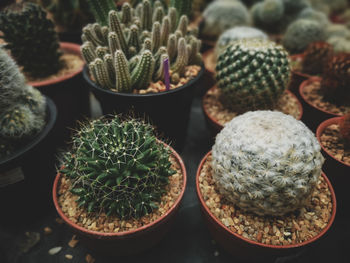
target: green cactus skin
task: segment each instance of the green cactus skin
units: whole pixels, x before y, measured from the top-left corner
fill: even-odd
[[[116,86],[120,92],[131,92],[132,88],[131,82],[131,78],[128,67],[127,61],[125,56],[123,52],[119,50],[118,49],[115,53],[114,64],[115,62],[116,81],[117,81]]]
[[[259,11],[259,18],[265,23],[270,24],[278,22],[279,20],[283,18],[284,12],[284,6],[282,1],[278,0],[264,0]]]
[[[162,6],[156,1],[152,7],[150,0],[145,0],[134,9],[128,4],[126,8],[122,6],[122,11],[118,12],[113,10],[109,12],[109,22],[108,26],[102,26],[97,23],[85,26],[83,30],[82,39],[84,43],[81,48],[81,52],[85,60],[89,65],[89,69],[94,81],[103,88],[121,92],[131,92],[135,89],[147,88],[151,81],[156,82],[163,79],[163,74],[159,72],[163,66],[161,57],[166,54],[170,63],[171,73],[177,76],[171,79],[178,80],[182,77],[188,65],[197,65],[201,64],[201,59],[200,50],[201,42],[197,39],[195,30],[188,32],[188,19],[185,15],[181,17],[178,26],[176,26],[176,8],[169,8],[166,15]],[[129,79],[128,75],[118,80],[119,73],[112,74],[112,70],[118,68],[116,64],[110,62],[114,58],[116,50],[121,50],[124,54],[127,61],[127,67],[123,64],[120,68],[127,69],[131,79],[131,87],[123,79]],[[151,51],[152,57],[146,64],[145,51]],[[131,17],[123,21],[123,12],[130,12]],[[140,66],[144,67],[149,66],[151,67],[144,70],[144,76],[141,76]],[[179,40],[184,41],[182,49],[178,47]],[[119,84],[124,85],[121,87],[114,86]],[[148,26],[150,20],[151,26],[150,30]],[[155,21],[152,26],[152,19]]]
[[[314,42],[325,41],[325,31],[321,24],[317,22],[312,20],[303,19],[299,19],[289,25],[285,34],[282,41],[284,47],[292,54],[302,53],[307,47],[310,43]]]
[[[217,76],[217,84],[221,91],[221,100],[225,107],[235,112],[242,113],[250,110],[273,109],[278,100],[288,86],[291,75],[288,54],[282,46],[278,46],[272,41],[256,39],[244,39],[235,42],[228,46],[219,56],[216,68]]]
[[[87,0],[88,6],[89,4],[90,9],[94,16],[96,21],[101,25],[104,26],[108,25],[109,16],[109,12],[112,10],[116,10],[116,6],[114,0]]]
[[[178,21],[182,15],[189,16],[190,16],[192,7],[192,0],[171,0],[170,2],[170,6],[176,8],[177,12],[177,13]]]
[[[155,62],[154,60],[151,52],[147,50],[146,50],[142,53],[140,61],[133,71],[131,75],[131,80],[132,86],[136,89],[142,89],[146,88],[149,84],[152,76]]]
[[[235,118],[225,126],[223,130],[217,135],[212,155],[213,178],[218,189],[224,198],[244,210],[262,216],[282,216],[288,213],[293,212],[303,207],[309,199],[314,190],[321,175],[324,159],[321,153],[321,148],[314,134],[301,122],[288,115],[275,111],[256,111],[246,113]]]
[[[327,15],[320,11],[315,10],[312,8],[305,8],[299,13],[297,18],[300,19],[308,19],[313,20],[319,23],[323,26],[326,27],[328,26],[330,22],[327,16]]]
[[[126,3],[122,6],[122,10],[121,21],[122,23],[128,25],[132,22],[132,16],[131,11],[132,13],[132,9],[130,5],[131,4]]]
[[[39,6],[32,3],[14,5],[6,11],[0,13],[0,31],[2,31],[4,35],[2,37],[6,43],[5,48],[11,51],[11,54],[19,65],[23,67],[23,71],[34,78],[40,78],[49,76],[56,73],[61,69],[62,65],[60,61],[61,52],[59,50],[59,44],[57,34],[54,29],[53,21],[46,19],[47,13]]]
[[[73,145],[71,151],[64,154],[62,165],[65,168],[59,171],[72,180],[71,192],[79,197],[77,201],[78,205],[85,208],[89,212],[105,212],[107,216],[114,215],[122,219],[137,218],[150,213],[157,208],[161,198],[166,192],[165,188],[169,182],[168,177],[175,173],[171,168],[171,163],[169,159],[170,153],[169,149],[155,138],[153,128],[149,125],[132,119],[123,121],[115,115],[110,121],[99,119],[86,124],[73,138]]]

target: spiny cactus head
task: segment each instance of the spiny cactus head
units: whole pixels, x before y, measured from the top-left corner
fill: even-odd
[[[302,64],[302,69],[305,73],[314,75],[317,74],[322,74],[323,71],[329,58],[333,53],[333,49],[331,45],[325,42],[312,42],[307,48],[304,52],[304,56]]]
[[[84,125],[73,138],[72,150],[64,155],[63,165],[64,169],[60,171],[73,181],[71,192],[79,196],[78,203],[90,212],[96,212],[103,211],[108,215],[114,214],[121,218],[138,218],[155,210],[161,197],[165,192],[165,187],[168,183],[168,177],[174,173],[171,166],[169,149],[155,137],[153,129],[150,125],[133,119],[123,120],[117,116],[112,116],[110,120],[104,119],[98,119]]]
[[[246,113],[235,118],[225,126],[223,130],[217,135],[212,154],[213,177],[218,189],[225,198],[242,209],[259,215],[270,216],[281,216],[294,211],[304,206],[309,199],[321,175],[321,170],[324,159],[321,153],[321,148],[314,134],[300,121],[280,112],[264,111],[256,111]]]
[[[349,113],[342,117],[342,118],[339,125],[340,131],[340,133],[345,142],[347,146],[350,146],[350,113]]]
[[[297,18],[300,19],[307,19],[315,21],[322,25],[324,27],[328,26],[328,25],[330,22],[327,15],[324,13],[320,11],[318,11],[310,7],[311,8],[306,8],[304,9],[299,13]]]
[[[262,23],[269,24],[275,23],[277,22],[283,17],[285,9],[283,2],[279,0],[264,0],[258,11],[258,15],[260,20],[264,22]]]
[[[216,74],[217,84],[221,91],[223,104],[230,110],[240,113],[250,110],[265,109],[272,109],[280,97],[284,92],[288,86],[290,79],[290,64],[286,50],[281,46],[277,45],[272,41],[257,39],[244,39],[235,42],[228,46],[219,56],[216,68]]]

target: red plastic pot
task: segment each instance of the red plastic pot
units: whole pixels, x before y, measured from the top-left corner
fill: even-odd
[[[71,131],[66,127],[73,127],[76,125],[76,121],[84,118],[90,116],[89,90],[84,81],[82,75],[83,65],[77,70],[67,75],[43,81],[33,82],[29,82],[28,84],[39,89],[42,93],[53,100],[58,110],[57,123],[57,127],[56,127],[58,139],[61,142],[68,139]],[[81,57],[79,45],[73,43],[61,42],[60,45],[60,49],[65,53],[69,53],[78,55]]]
[[[206,93],[202,99],[202,110],[204,114],[207,125],[207,126],[211,132],[211,135],[214,137],[221,131],[223,127],[216,119],[211,116],[207,110],[204,105],[204,102],[207,96],[208,96],[208,92],[218,87],[214,86]],[[300,120],[302,119],[303,113],[303,109],[302,105],[295,95],[291,92],[288,90],[285,91],[298,101],[298,104],[300,113],[297,119]]]
[[[321,137],[325,129],[331,125],[335,124],[339,124],[342,117],[336,117],[327,120],[321,123],[318,127],[316,133],[317,138],[322,148],[322,152],[326,159],[323,168],[326,173],[330,175],[329,178],[337,194],[338,198],[338,202],[339,210],[340,214],[343,214],[347,212],[350,199],[349,193],[350,177],[350,165],[342,161],[337,159],[322,145],[321,141]]]
[[[304,73],[300,71],[292,70],[292,74],[291,81],[289,86],[289,90],[300,99],[299,90],[300,84],[304,81],[312,77],[311,75]],[[297,54],[295,55],[291,55],[290,58],[293,61],[302,61],[304,57],[304,54]]]
[[[313,82],[320,82],[322,78],[318,77],[312,77],[302,82],[299,88],[299,92],[302,104],[304,110],[304,114],[302,120],[311,130],[315,132],[319,124],[325,120],[335,117],[339,117],[342,115],[335,114],[333,113],[320,108],[308,101],[305,95],[304,96],[304,91],[305,87],[309,85]]]
[[[57,174],[53,187],[53,201],[59,215],[65,222],[75,232],[79,235],[81,240],[86,244],[86,246],[98,253],[103,255],[116,256],[122,256],[136,254],[150,248],[160,241],[171,227],[175,220],[177,212],[185,190],[187,179],[186,169],[183,161],[176,151],[169,146],[170,150],[180,166],[183,176],[183,181],[181,193],[173,205],[167,213],[155,221],[134,230],[126,231],[118,233],[103,233],[89,230],[78,225],[69,220],[69,219],[63,212],[58,202],[58,185],[60,181],[61,175]]]
[[[232,231],[228,228],[218,219],[213,215],[207,206],[200,191],[199,182],[199,178],[203,165],[212,151],[209,151],[202,160],[197,171],[196,178],[196,185],[197,195],[199,199],[202,212],[209,230],[214,239],[226,250],[234,256],[234,257],[239,258],[244,261],[259,262],[263,260],[267,262],[271,262],[278,257],[286,256],[298,253],[314,244],[324,237],[326,233],[330,228],[334,221],[337,207],[335,194],[331,184],[326,175],[322,173],[323,177],[327,183],[331,192],[332,197],[333,209],[331,217],[326,227],[316,236],[304,242],[298,244],[281,246],[262,244],[243,237]]]

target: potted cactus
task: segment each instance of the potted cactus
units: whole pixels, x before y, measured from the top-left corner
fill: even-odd
[[[236,116],[250,110],[273,109],[285,112],[294,116],[295,118],[300,119],[302,114],[302,108],[300,103],[296,97],[290,92],[287,89],[290,79],[290,68],[288,54],[282,46],[276,45],[273,41],[258,39],[245,39],[234,42],[230,45],[219,55],[216,70],[217,87],[215,86],[207,92],[202,101],[203,111],[208,124],[211,129],[215,134],[221,130],[224,124]]]
[[[84,62],[80,54],[79,46],[75,44],[63,42],[59,43],[58,38],[51,20],[47,19],[47,13],[39,6],[33,3],[21,3],[10,6],[0,14],[0,29],[3,33],[2,39],[6,42],[5,47],[21,68],[30,86],[38,88],[44,94],[49,97],[55,102],[59,113],[57,123],[57,127],[62,132],[58,133],[60,142],[69,137],[70,132],[66,127],[74,126],[76,120],[84,116],[89,115],[89,94],[87,89],[85,88],[81,72],[82,72]]]
[[[0,164],[0,205],[2,208],[2,215],[1,219],[19,219],[15,215],[23,213],[21,218],[27,217],[26,212],[40,210],[40,204],[47,199],[49,191],[47,185],[52,183],[50,175],[53,175],[55,170],[54,163],[54,148],[50,139],[52,139],[53,129],[56,119],[56,109],[54,103],[49,99],[43,96],[39,91],[25,83],[25,79],[18,67],[11,57],[1,47],[0,52]]]
[[[132,119],[123,119],[119,116],[111,116],[98,119],[83,125],[73,138],[72,149],[62,157],[62,167],[59,171],[54,184],[53,193],[54,204],[60,216],[86,243],[92,249],[105,255],[118,255],[133,254],[149,248],[159,241],[170,227],[173,221],[184,193],[186,182],[186,170],[180,156],[169,146],[157,139],[152,126],[143,122]]]
[[[302,54],[296,54],[291,56],[292,74],[292,78],[290,86],[290,90],[297,96],[299,96],[298,90],[300,85],[303,81],[308,79],[312,76],[322,75],[324,69],[328,61],[329,57],[333,55],[333,49],[331,45],[325,42],[312,42]]]
[[[203,159],[198,169],[196,179],[197,193],[202,211],[210,231],[216,241],[236,257],[242,258],[246,261],[257,262],[263,258],[272,263],[276,257],[289,255],[301,250],[318,240],[328,231],[334,220],[336,211],[336,200],[332,186],[321,170],[324,159],[321,153],[321,149],[314,134],[301,122],[292,117],[280,112],[264,111],[246,112],[229,122],[217,136],[212,150]],[[319,201],[321,197],[323,202]]]
[[[326,120],[319,125],[316,132],[317,139],[322,147],[322,151],[326,159],[324,166],[324,171],[330,175],[329,177],[334,187],[338,197],[340,210],[341,213],[346,213],[349,199],[348,190],[346,186],[350,183],[349,175],[350,173],[350,112],[348,114],[342,117],[336,117]]]
[[[179,149],[183,146],[186,134],[190,108],[193,98],[196,85],[204,70],[201,61],[201,56],[199,52],[201,43],[192,32],[188,32],[188,18],[183,15],[176,26],[177,9],[169,8],[167,16],[160,2],[156,1],[153,6],[148,0],[144,0],[135,10],[127,3],[123,3],[121,14],[114,10],[109,12],[108,26],[102,26],[97,23],[87,25],[83,30],[82,38],[84,43],[81,47],[82,54],[87,63],[84,73],[85,79],[100,102],[104,114],[116,112],[128,112],[132,110],[139,115],[146,115],[157,127],[163,133],[172,140]],[[177,106],[181,100],[181,107]]]
[[[341,53],[332,56],[328,58],[327,64],[321,78],[317,77],[311,78],[301,83],[299,90],[300,97],[301,97],[305,112],[303,120],[311,129],[315,131],[319,124],[323,121],[330,118],[342,116],[350,111],[350,93],[348,88],[349,84],[349,77],[350,55]]]

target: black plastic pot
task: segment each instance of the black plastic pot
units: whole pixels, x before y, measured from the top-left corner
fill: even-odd
[[[55,163],[55,136],[54,131],[57,115],[56,107],[51,99],[46,98],[47,104],[46,110],[47,114],[47,123],[44,129],[26,145],[11,155],[4,159],[0,160],[0,202],[1,212],[0,221],[9,221],[26,220],[31,217],[39,215],[47,211],[50,203],[50,193],[52,184],[56,174]]]
[[[83,72],[84,78],[91,88],[96,98],[100,102],[103,114],[122,113],[127,114],[132,113],[136,117],[140,117],[150,121],[165,138],[170,140],[172,145],[179,151],[183,148],[186,137],[190,111],[191,106],[194,96],[195,91],[200,79],[204,72],[204,67],[203,64],[196,77],[181,87],[171,90],[158,93],[146,94],[119,93],[104,89],[100,87],[90,79],[87,67],[85,65]]]

